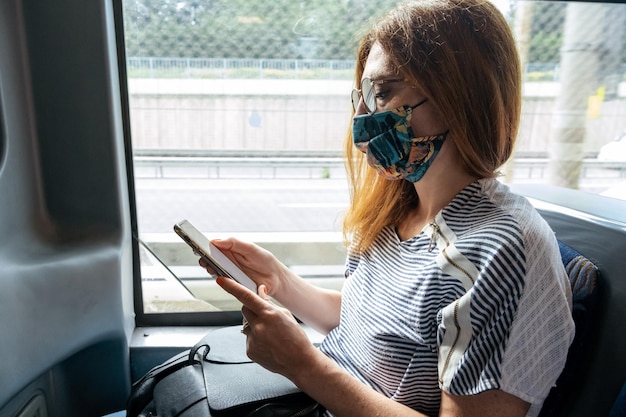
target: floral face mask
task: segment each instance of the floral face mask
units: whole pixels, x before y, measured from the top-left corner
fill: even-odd
[[[414,106],[405,106],[384,112],[354,116],[352,130],[353,140],[356,147],[367,155],[368,164],[386,178],[392,180],[405,179],[413,183],[418,182],[429,168],[440,150],[448,132],[433,136],[414,137],[412,129],[409,125],[413,109],[427,101],[425,100]]]

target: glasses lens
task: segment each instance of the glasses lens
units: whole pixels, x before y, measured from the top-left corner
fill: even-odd
[[[356,89],[353,89],[351,95],[351,99],[354,111],[356,112],[359,105],[360,99],[360,91]]]
[[[376,101],[375,94],[372,81],[368,78],[364,78],[362,81],[361,90],[364,102],[366,108],[369,113],[373,113],[376,109]]]
[[[352,90],[351,98],[354,111],[356,112],[359,106],[360,100],[362,96],[367,113],[373,113],[376,109],[376,101],[375,94],[372,81],[368,78],[363,78],[361,86],[361,90],[355,89]]]

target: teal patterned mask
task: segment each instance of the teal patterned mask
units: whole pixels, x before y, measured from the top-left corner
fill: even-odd
[[[413,183],[419,181],[431,165],[441,148],[446,137],[447,132],[435,136],[415,137],[409,124],[413,108],[425,103],[424,101],[415,106],[405,106],[392,110],[378,113],[358,115],[353,118],[352,134],[355,147],[367,155],[368,164],[381,175],[391,180],[405,179]]]

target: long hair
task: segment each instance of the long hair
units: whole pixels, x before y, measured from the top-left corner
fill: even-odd
[[[448,138],[453,141],[458,150],[462,167],[468,174],[478,178],[492,178],[511,155],[518,129],[521,109],[521,69],[513,35],[506,20],[495,6],[486,0],[418,0],[401,4],[384,17],[364,36],[359,46],[355,76],[356,86],[360,84],[366,60],[373,44],[379,43],[400,75],[410,84],[417,86],[435,107],[449,129]],[[356,250],[366,250],[384,227],[399,224],[411,208],[417,205],[418,199],[413,184],[405,180],[391,181],[384,179],[368,166],[363,154],[354,148],[350,130],[345,144],[346,166],[350,184],[351,204],[344,219],[344,239]]]

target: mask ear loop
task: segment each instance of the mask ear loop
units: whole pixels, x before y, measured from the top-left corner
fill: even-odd
[[[424,99],[415,105],[414,106],[410,106],[412,110],[413,109],[414,109],[422,105],[428,101],[428,98],[424,98]],[[416,87],[411,87],[414,88]]]

